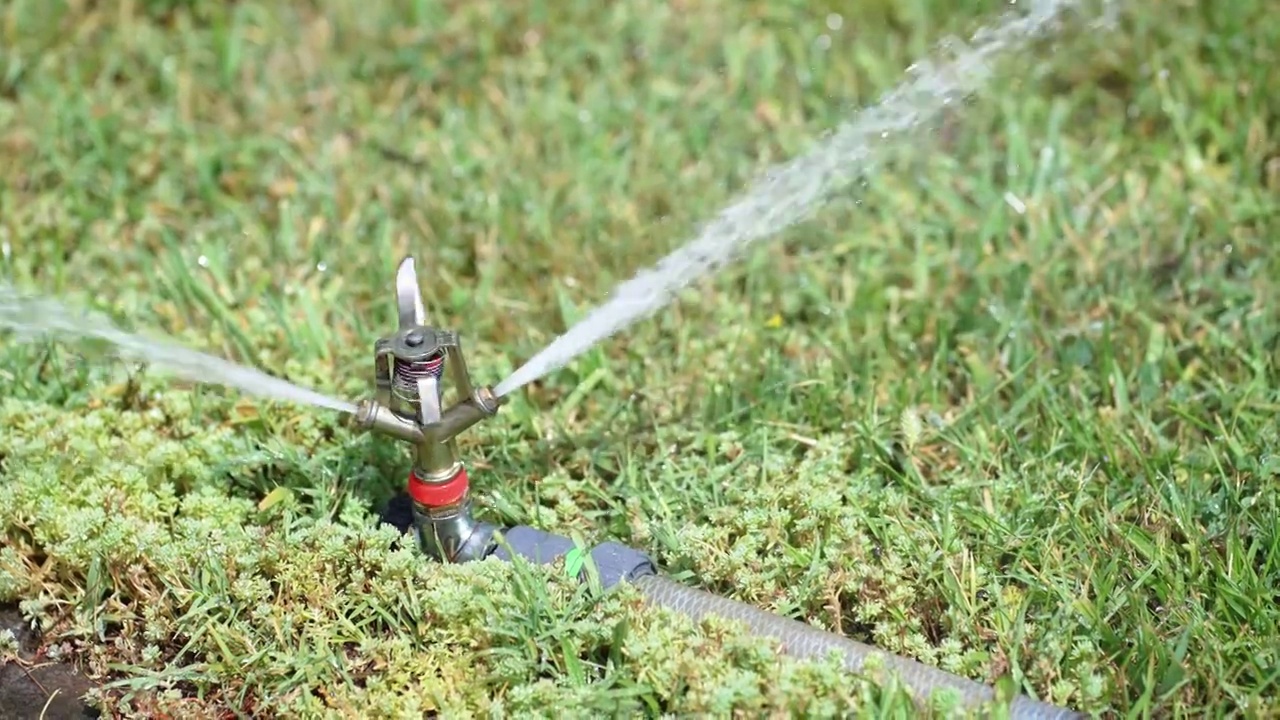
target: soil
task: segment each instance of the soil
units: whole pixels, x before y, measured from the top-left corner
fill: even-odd
[[[0,607],[0,632],[10,630],[19,643],[19,660],[0,661],[0,720],[22,720],[42,718],[46,720],[77,720],[100,717],[100,713],[81,700],[83,695],[97,685],[70,663],[53,662],[40,656],[41,639],[15,607]]]

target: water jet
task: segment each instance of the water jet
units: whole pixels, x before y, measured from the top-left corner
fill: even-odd
[[[14,332],[17,340],[22,341],[45,337],[70,340],[89,339],[106,343],[119,358],[149,365],[189,381],[235,388],[249,394],[318,407],[349,414],[356,412],[356,407],[345,401],[327,396],[258,370],[164,340],[123,331],[102,314],[76,311],[53,299],[23,292],[0,281],[0,329]]]

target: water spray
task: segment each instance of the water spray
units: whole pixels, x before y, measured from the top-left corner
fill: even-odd
[[[465,430],[494,415],[506,401],[488,386],[473,386],[457,332],[428,326],[412,258],[401,262],[394,285],[400,325],[394,334],[380,339],[374,345],[374,398],[358,404],[354,420],[361,428],[409,443],[415,451],[404,495],[412,507],[411,520],[401,523],[385,515],[383,519],[404,532],[413,532],[423,553],[440,562],[458,563],[494,558],[509,562],[518,557],[535,564],[557,566],[578,582],[596,582],[602,591],[631,583],[648,603],[700,620],[713,615],[742,623],[753,634],[776,641],[781,651],[800,659],[821,660],[836,654],[849,672],[862,673],[873,656],[887,672],[897,676],[920,705],[927,705],[937,690],[951,691],[971,710],[996,701],[996,691],[991,687],[749,605],[687,586],[660,575],[657,565],[643,552],[613,541],[586,548],[569,538],[524,525],[502,529],[474,518],[468,476],[456,449],[455,438]],[[1023,696],[1012,697],[1008,708],[1013,718],[1076,718],[1078,713]],[[445,409],[443,379],[448,375],[456,389],[456,400]]]
[[[998,24],[984,26],[963,43],[953,38],[940,44],[938,61],[921,61],[910,68],[911,79],[883,95],[877,103],[866,107],[807,152],[769,169],[700,229],[689,242],[610,291],[609,298],[495,386],[496,395],[506,395],[562,367],[592,347],[673,302],[684,287],[743,256],[751,246],[809,218],[839,192],[874,169],[890,148],[897,148],[948,110],[957,108],[995,77],[996,63],[1004,55],[1054,31],[1065,14],[1082,4],[1084,0],[1032,0],[1028,4],[1010,0],[1011,9]],[[1109,21],[1114,0],[1102,0],[1107,10],[1102,22]]]
[[[78,341],[88,339],[105,343],[116,358],[140,363],[193,382],[235,388],[253,395],[323,408],[344,413],[355,413],[356,407],[346,401],[330,397],[255,369],[161,339],[128,332],[116,327],[109,318],[99,313],[73,309],[53,298],[30,294],[0,281],[0,331],[12,331],[14,340],[21,342],[44,338]]]

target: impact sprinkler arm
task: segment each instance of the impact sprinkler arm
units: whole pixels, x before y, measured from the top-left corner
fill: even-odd
[[[482,558],[491,550],[494,527],[472,519],[468,475],[457,455],[455,438],[460,433],[496,413],[505,400],[495,395],[490,387],[473,387],[457,333],[428,326],[412,258],[406,258],[398,268],[395,287],[399,325],[396,334],[379,339],[374,347],[375,397],[359,404],[355,420],[360,427],[401,440],[414,446],[414,463],[408,481],[408,493],[413,501],[414,524],[423,550],[441,561],[460,562]],[[445,410],[441,379],[447,370],[461,398]]]

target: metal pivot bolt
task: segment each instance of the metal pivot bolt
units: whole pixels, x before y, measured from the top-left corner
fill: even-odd
[[[355,421],[365,429],[394,437],[412,445],[415,452],[407,488],[414,505],[414,520],[422,550],[444,562],[461,562],[481,558],[490,550],[494,528],[472,518],[468,476],[457,455],[455,439],[459,433],[495,414],[504,400],[495,395],[490,387],[473,387],[457,332],[428,326],[413,259],[405,258],[397,270],[395,287],[399,324],[396,334],[376,340],[374,349],[375,397],[359,405]],[[445,407],[443,382],[446,372],[458,395],[453,405]]]

